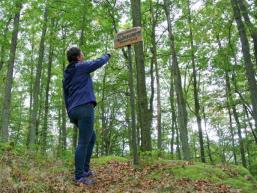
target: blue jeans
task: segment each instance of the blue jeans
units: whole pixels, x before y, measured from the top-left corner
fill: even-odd
[[[76,180],[80,179],[83,175],[84,170],[86,173],[89,169],[90,160],[92,155],[93,149],[96,139],[96,137],[94,129],[94,106],[91,102],[87,104],[81,105],[72,109],[70,113],[69,112],[69,116],[71,120],[79,129],[79,133],[78,144],[75,153],[75,178]]]

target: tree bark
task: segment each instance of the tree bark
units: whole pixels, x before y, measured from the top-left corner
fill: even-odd
[[[240,151],[242,163],[245,168],[247,166],[246,163],[245,153],[243,141],[241,131],[241,125],[239,121],[238,114],[236,108],[236,106],[233,100],[231,92],[230,81],[228,74],[228,72],[226,72],[225,75],[226,84],[226,88],[228,99],[229,111],[230,109],[230,104],[232,108],[232,111],[234,118],[236,122],[238,134],[239,139]]]
[[[2,45],[1,44],[0,55],[0,71],[1,71],[4,64],[4,60],[6,48],[6,44],[4,44],[4,41]],[[12,17],[10,16],[7,21],[5,27],[3,34],[3,40],[4,38],[6,42],[7,36],[7,31],[8,33],[10,22],[11,24]]]
[[[20,94],[19,103],[20,103],[19,106],[19,117],[17,127],[16,135],[15,136],[14,143],[15,147],[17,145],[20,138],[22,122],[23,122],[22,120],[23,116],[22,118],[23,112],[23,102],[24,98],[23,93],[22,91],[21,93],[18,94]]]
[[[150,2],[151,19],[152,23],[151,30],[151,42],[152,46],[151,50],[152,54],[152,63],[154,63],[155,67],[156,84],[157,104],[157,147],[160,152],[162,149],[162,136],[161,119],[161,100],[160,85],[160,81],[159,68],[157,60],[157,53],[156,38],[156,34],[155,30],[157,23],[157,16],[158,18],[157,10],[154,10],[152,3],[152,0]]]
[[[248,110],[245,104],[243,104],[244,110],[247,117],[247,119],[249,126],[251,130],[251,132],[254,138],[254,140],[257,146],[257,135],[254,130],[252,125],[248,111]]]
[[[29,90],[29,117],[33,116],[32,115],[33,98],[33,87],[34,75],[33,77],[34,69],[34,52],[35,46],[34,42],[35,38],[35,34],[33,32],[31,42],[30,41],[31,46],[31,58],[30,60],[31,64],[30,69],[30,73]],[[29,123],[27,136],[26,143],[27,148],[29,145],[29,131],[30,121]]]
[[[233,152],[233,156],[235,164],[237,164],[237,160],[235,144],[234,134],[234,130],[232,122],[232,119],[231,108],[233,109],[232,111],[234,116],[235,118],[235,116],[234,112],[236,111],[235,109],[234,102],[232,96],[230,81],[229,75],[229,71],[230,67],[229,68],[230,63],[229,58],[224,54],[222,54],[222,58],[224,59],[222,64],[224,67],[225,74],[224,76],[225,82],[226,100],[227,109],[229,114],[229,127],[231,135],[232,144]],[[217,38],[218,46],[221,51],[222,49],[221,42],[218,33]],[[237,126],[238,128],[238,125]]]
[[[200,149],[201,161],[204,162],[205,162],[204,144],[203,137],[202,127],[201,122],[202,122],[200,112],[199,93],[199,92],[197,84],[197,78],[196,80],[197,75],[195,61],[195,49],[193,35],[192,26],[191,15],[190,4],[190,0],[188,0],[188,19],[189,31],[190,41],[191,55],[191,59],[193,71],[193,87],[194,93],[195,115],[197,120],[198,130],[199,139]]]
[[[237,0],[239,6],[243,17],[245,21],[247,27],[248,27],[253,43],[254,49],[254,53],[256,64],[257,67],[257,29],[252,23],[249,17],[249,12],[246,5],[244,5],[248,3],[244,0]]]
[[[190,160],[190,151],[188,141],[188,137],[187,122],[188,120],[185,100],[181,83],[181,79],[180,70],[178,65],[177,56],[175,48],[175,43],[171,25],[170,12],[169,2],[168,0],[164,0],[164,7],[166,15],[170,42],[171,51],[173,63],[174,73],[174,80],[176,92],[178,108],[178,122],[180,133],[180,138],[182,146],[183,158],[185,160]]]
[[[36,140],[36,128],[38,112],[39,99],[40,85],[41,76],[42,70],[42,66],[44,54],[45,44],[44,46],[45,41],[45,37],[47,29],[48,12],[48,8],[46,6],[44,13],[44,18],[42,31],[40,43],[39,52],[39,56],[37,65],[36,70],[36,75],[34,84],[33,97],[33,102],[31,118],[30,120],[29,143],[30,148],[35,144]]]
[[[17,43],[18,34],[19,30],[20,16],[22,5],[22,3],[18,1],[15,3],[15,7],[16,11],[14,17],[13,28],[11,44],[9,58],[7,73],[7,77],[5,85],[5,91],[3,99],[2,116],[1,135],[1,136],[4,141],[8,141],[9,133],[8,128],[9,124],[10,112],[11,100],[13,80],[13,75],[15,59]]]
[[[72,142],[73,151],[77,150],[76,149],[78,138],[78,129],[74,124],[73,128],[72,141]]]
[[[47,144],[48,121],[49,107],[49,94],[51,78],[52,72],[51,74],[52,68],[53,50],[53,46],[54,26],[54,20],[52,20],[52,27],[50,35],[49,49],[48,60],[47,77],[46,87],[45,94],[45,102],[44,117],[42,131],[42,144],[41,149],[42,147],[42,153],[45,153]]]
[[[62,106],[61,104],[62,109],[61,113],[62,119],[61,118],[62,122],[60,130],[61,128],[61,150],[64,152],[66,150],[67,144],[67,126],[66,122],[67,120],[67,116],[65,104],[64,97],[62,97]],[[78,129],[74,124],[73,131],[73,135],[72,139],[74,140],[72,142],[73,146],[73,150],[75,150],[77,145],[78,133]],[[63,46],[63,53],[64,57],[66,53],[66,37],[67,39],[66,32],[67,34],[66,29],[63,28],[62,30]],[[63,57],[62,71],[64,72],[65,69],[66,59],[67,58]]]
[[[129,72],[129,81],[130,99],[131,119],[132,137],[133,155],[133,160],[134,164],[138,164],[139,162],[138,152],[137,147],[136,128],[135,108],[135,98],[134,89],[133,72],[132,60],[131,51],[131,47],[129,44],[128,49],[128,54]]]
[[[237,65],[237,58],[234,50],[231,44],[231,35],[229,32],[229,44],[233,55],[234,61],[234,65],[232,69],[232,81],[234,88],[234,92],[239,94],[240,98],[246,114],[247,116],[249,125],[254,138],[257,145],[257,136],[254,129],[253,128],[248,112],[250,112],[251,116],[253,113],[250,109],[249,105],[248,104],[241,94],[238,89],[236,76],[235,72],[235,68]]]
[[[137,77],[137,88],[138,110],[138,118],[141,130],[141,150],[144,151],[151,151],[152,147],[151,142],[151,121],[149,118],[149,113],[147,95],[146,89],[145,72],[144,56],[143,47],[143,43],[142,41],[134,45],[135,56]],[[131,10],[132,14],[133,24],[134,27],[141,26],[141,1],[139,0],[131,0]]]
[[[58,132],[58,142],[57,151],[57,155],[59,158],[62,154],[60,153],[62,153],[61,148],[61,139],[62,133],[60,132],[62,132],[60,128],[61,128],[61,108],[58,108],[58,114],[57,118],[58,116],[57,124],[59,129]],[[60,100],[58,102],[59,105],[57,106],[61,106],[62,99],[60,97]]]
[[[180,135],[179,130],[176,123],[175,124],[176,138],[176,149],[177,159],[180,160],[181,160],[181,156],[180,143]]]
[[[171,122],[172,127],[171,132],[172,132],[171,136],[172,134],[171,141],[171,147],[172,159],[173,157],[173,151],[174,137],[175,133],[177,129],[177,127],[175,130],[177,120],[175,106],[174,89],[174,73],[173,68],[171,63],[171,59],[169,59],[170,66],[169,64],[170,72],[170,102],[172,117],[172,124]],[[178,143],[177,144],[178,146]]]
[[[249,145],[250,143],[247,129],[247,125],[246,122],[247,124],[246,114],[244,114],[244,123],[245,121],[244,126],[245,140],[246,151],[247,153],[247,158],[248,168],[251,168],[251,164],[252,166],[251,161],[250,147]]]
[[[62,126],[61,125],[62,133],[62,151],[64,152],[66,150],[67,144],[67,130],[66,119],[67,121],[66,109],[64,99],[62,101]],[[65,63],[63,63],[63,72],[65,68]],[[75,126],[74,130],[76,128]]]
[[[236,151],[235,144],[234,131],[232,123],[232,118],[230,106],[229,102],[229,98],[227,95],[227,104],[229,116],[229,127],[231,136],[232,144],[232,148],[233,154],[234,162],[237,166],[237,160]]]
[[[218,123],[216,130],[217,128],[218,141],[220,154],[221,162],[223,163],[227,162],[226,161],[224,146],[224,141],[223,134],[224,136],[222,129],[220,129],[220,125]]]
[[[207,145],[208,155],[209,158],[211,163],[213,164],[214,162],[212,156],[212,154],[210,146],[211,146],[209,138],[207,131],[206,127],[207,129],[207,120],[204,106],[202,109],[203,115],[205,132],[207,141]]]
[[[242,22],[240,10],[237,4],[237,0],[231,0],[231,2],[233,9],[234,16],[236,21],[239,34],[242,48],[243,56],[248,84],[253,111],[253,118],[255,121],[255,129],[257,132],[257,86],[255,76],[255,72],[251,58],[249,44],[247,36],[243,22]]]
[[[126,122],[128,126],[128,137],[129,147],[131,157],[133,152],[132,136],[132,126],[130,117],[131,113],[130,114],[131,110],[131,106],[129,102],[130,100],[130,94],[129,95],[129,97],[127,97],[126,112]],[[131,92],[128,89],[127,93],[129,93]]]

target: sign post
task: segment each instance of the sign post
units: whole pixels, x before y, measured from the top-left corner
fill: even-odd
[[[142,41],[141,28],[142,27],[135,27],[124,31],[118,32],[114,41],[114,48],[120,48],[137,43],[137,42]]]
[[[132,136],[133,156],[133,160],[134,164],[138,164],[139,162],[137,146],[136,128],[135,107],[135,97],[134,88],[133,69],[132,60],[131,45],[136,43],[140,41],[142,41],[141,31],[141,27],[135,27],[128,30],[117,33],[116,37],[114,41],[114,48],[121,48],[127,46],[128,50],[128,58],[129,78],[129,86],[130,94],[131,118]]]

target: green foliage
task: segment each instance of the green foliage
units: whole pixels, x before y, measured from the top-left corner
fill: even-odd
[[[0,155],[10,151],[15,156],[22,156],[21,172],[13,162],[10,167],[1,166],[1,170],[6,174],[7,184],[13,187],[20,187],[22,191],[42,192],[47,191],[58,191],[51,185],[43,183],[39,181],[49,176],[55,178],[55,172],[61,175],[60,180],[64,187],[70,186],[71,182],[65,183],[66,175],[71,178],[70,170],[74,166],[73,127],[70,123],[63,105],[62,88],[63,71],[67,64],[65,52],[70,45],[79,45],[84,53],[87,60],[96,58],[107,52],[112,53],[112,58],[106,66],[93,74],[94,86],[98,104],[95,110],[95,127],[97,138],[94,155],[93,163],[100,166],[107,164],[111,161],[125,162],[130,160],[131,150],[129,146],[131,142],[130,124],[131,120],[130,114],[128,82],[128,70],[127,61],[120,49],[114,51],[113,42],[116,32],[132,27],[130,0],[118,1],[113,0],[103,1],[57,1],[29,0],[24,2],[21,17],[15,62],[9,125],[9,143],[0,143]],[[251,131],[257,133],[253,123],[251,102],[239,40],[239,35],[235,24],[230,1],[226,0],[218,1],[194,1],[176,0],[171,3],[172,28],[175,41],[175,49],[182,78],[182,86],[186,101],[188,117],[189,142],[193,160],[198,161],[200,156],[198,133],[195,116],[192,65],[189,26],[192,31],[200,107],[203,129],[205,153],[207,162],[211,162],[209,154],[215,164],[222,162],[224,153],[226,163],[234,163],[233,152],[236,156],[238,164],[241,164],[237,127],[234,117],[229,117],[228,108],[234,105],[238,113],[247,160],[247,166],[253,175],[257,175],[257,148]],[[172,131],[170,91],[173,78],[170,39],[167,32],[167,23],[162,1],[148,1],[141,1],[146,84],[148,101],[153,93],[153,117],[151,128],[153,151],[139,152],[142,163],[139,167],[154,163],[155,160],[162,163],[169,163],[168,159],[179,159],[178,145],[181,152],[181,143],[176,131]],[[238,175],[232,176],[221,167],[197,163],[181,168],[182,160],[173,163],[180,166],[164,170],[180,178],[189,177],[193,180],[208,179],[216,183],[224,182],[236,188],[244,187],[246,192],[251,190],[251,182],[244,179],[244,175],[251,176],[248,171],[238,166],[228,166]],[[33,147],[34,152],[29,151],[27,147],[29,136],[29,127],[31,119],[31,105],[39,50],[40,40],[43,24],[43,14],[46,7],[49,11],[45,41],[45,50],[43,60],[43,69],[40,88],[37,124],[37,144]],[[0,61],[4,65],[0,70],[0,85],[5,85],[11,38],[15,1],[0,1]],[[154,84],[154,94],[151,90],[151,86],[152,38],[153,22],[150,11],[150,3],[152,3],[156,18],[157,61],[160,73],[162,116],[162,150],[157,150],[156,121],[156,76],[153,72]],[[53,49],[53,61],[50,85],[46,153],[42,153],[42,133],[45,105],[46,77],[51,45]],[[228,73],[234,104],[228,104],[227,87],[225,81],[225,72]],[[249,8],[249,13],[254,24],[256,24],[256,7],[253,3]],[[25,185],[17,181],[23,171],[28,180]],[[140,138],[141,132],[137,113],[137,123],[138,145],[140,150]],[[159,180],[163,177],[161,172],[150,172],[154,179]],[[0,86],[0,107],[2,107],[4,92],[4,86]],[[188,25],[188,2],[190,4],[192,24]],[[134,79],[142,75],[137,73],[133,51]],[[48,160],[50,165],[50,175],[47,170],[40,176],[42,171],[39,167],[48,168]],[[63,147],[63,131],[65,127],[67,132],[64,137],[67,141],[67,146]],[[175,109],[178,119],[177,104],[177,93],[174,93]],[[171,147],[172,132],[174,132],[173,146]],[[248,27],[246,27],[249,41],[251,41]],[[36,182],[33,175],[39,175]],[[139,102],[136,95],[136,107]],[[52,163],[58,157],[57,164]],[[33,167],[34,173],[28,167]],[[256,62],[253,56],[252,61]],[[253,51],[251,46],[251,55]],[[232,125],[230,129],[230,120]]]
[[[182,193],[189,191],[193,192],[197,190],[203,189],[210,192],[219,191],[234,191],[238,189],[246,193],[254,193],[256,182],[252,177],[247,169],[233,165],[212,165],[195,162],[175,161],[164,159],[141,160],[140,166],[136,167],[132,167],[130,159],[116,156],[108,156],[92,159],[92,169],[97,172],[97,179],[100,180],[96,186],[86,187],[81,187],[75,186],[72,180],[73,170],[74,166],[72,157],[67,157],[61,160],[57,158],[45,156],[41,156],[36,153],[21,151],[21,149],[14,148],[10,150],[5,143],[1,145],[2,152],[0,155],[0,181],[2,185],[0,191],[4,193],[17,191],[22,192],[61,192],[65,191],[70,192],[78,192],[90,188],[90,191],[115,191],[129,189],[133,189],[137,186],[140,190],[149,192],[150,191],[169,192],[176,189]]]
[[[115,161],[124,162],[128,161],[128,159],[124,157],[114,156],[102,156],[104,157],[97,158],[93,158],[92,160],[93,164],[98,165],[103,165],[110,161]]]
[[[194,180],[207,180],[216,183],[223,183],[240,190],[243,192],[250,193],[255,191],[255,186],[256,182],[253,178],[249,171],[241,166],[231,165],[212,165],[200,163],[194,163],[188,165],[182,161],[180,162],[175,161],[174,163],[173,161],[169,163],[176,166],[172,166],[169,168],[165,168],[164,170],[151,174],[150,177],[154,179],[156,178],[160,178],[160,175],[164,173],[169,173],[173,175],[178,179],[184,178],[188,178]]]

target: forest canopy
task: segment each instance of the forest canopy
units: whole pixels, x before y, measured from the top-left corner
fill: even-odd
[[[95,109],[95,127],[97,138],[94,156],[112,155],[133,157],[136,164],[141,157],[149,155],[171,159],[192,160],[211,163],[230,163],[242,165],[253,173],[257,171],[257,86],[256,82],[257,54],[257,1],[249,0],[130,0],[101,0],[97,1],[83,0],[64,1],[60,0],[0,0],[0,115],[1,140],[15,146],[21,146],[41,152],[61,157],[74,150],[77,143],[77,128],[70,123],[65,107],[62,86],[63,72],[67,65],[66,50],[72,46],[79,46],[83,52],[86,60],[95,59],[105,53],[111,53],[112,57],[106,66],[93,74],[94,86],[98,104]],[[132,62],[129,66],[127,47],[114,50],[114,38],[118,32],[138,26],[142,28],[143,41],[132,45]]]

